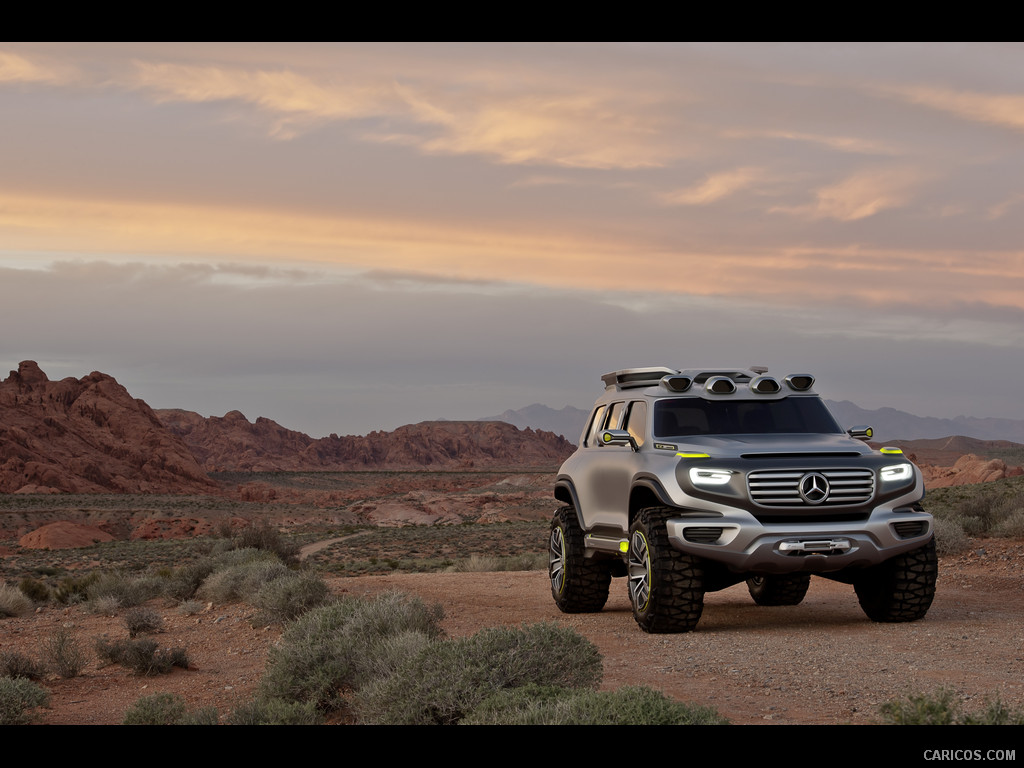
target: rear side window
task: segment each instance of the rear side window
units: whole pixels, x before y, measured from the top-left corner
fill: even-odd
[[[585,441],[585,446],[592,446],[597,445],[597,436],[603,427],[603,421],[607,406],[603,405],[596,409],[592,417]]]

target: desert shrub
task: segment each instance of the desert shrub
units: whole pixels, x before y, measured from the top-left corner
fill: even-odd
[[[190,661],[186,649],[180,647],[161,649],[156,641],[150,639],[122,640],[110,641],[102,638],[97,641],[95,648],[97,654],[103,661],[127,667],[140,676],[152,676],[169,673],[173,667],[188,668]]]
[[[52,595],[57,602],[64,604],[76,604],[87,600],[89,587],[100,579],[100,573],[95,571],[79,576],[64,576],[58,583]]]
[[[345,703],[345,695],[374,676],[395,645],[387,640],[408,633],[423,635],[418,647],[441,635],[440,620],[443,616],[439,606],[428,607],[417,598],[390,591],[371,599],[347,598],[307,611],[286,628],[279,645],[271,649],[266,671],[261,683],[260,698],[307,702],[323,710],[338,708]]]
[[[5,584],[0,584],[0,618],[7,617],[14,617],[26,615],[33,610],[33,605],[32,600],[16,587],[12,587]]]
[[[121,608],[121,603],[119,598],[113,595],[104,595],[91,600],[87,604],[87,610],[92,613],[98,615],[112,617],[117,615]]]
[[[228,718],[228,722],[233,725],[316,725],[322,723],[322,717],[314,704],[310,702],[287,701],[279,698],[259,698],[235,709]]]
[[[541,623],[517,628],[487,628],[470,637],[436,642],[406,660],[389,675],[372,682],[361,689],[356,701],[357,715],[362,722],[381,724],[456,724],[495,691],[532,685],[595,689],[602,677],[602,660],[596,646],[573,630],[556,624]]]
[[[70,678],[77,677],[85,666],[87,659],[86,654],[81,645],[68,629],[62,628],[57,630],[44,640],[42,646],[44,656],[54,671],[63,678]]]
[[[879,708],[883,724],[902,725],[1000,725],[1007,724],[1020,725],[1024,724],[1024,711],[1007,708],[998,698],[994,700],[986,700],[981,711],[973,714],[962,712],[960,703],[955,692],[947,688],[941,688],[931,693],[923,694],[911,694],[903,699],[886,702]]]
[[[971,539],[964,531],[956,518],[937,518],[933,521],[937,555],[943,556],[957,554],[965,551],[971,547]]]
[[[1007,538],[1024,538],[1024,507],[1009,512],[994,524],[990,532],[992,536]]]
[[[5,650],[0,650],[0,677],[36,679],[41,679],[46,671],[43,664],[15,651]]]
[[[189,616],[203,612],[205,606],[201,602],[194,600],[186,600],[178,605],[177,610],[181,614]]]
[[[51,590],[47,584],[31,577],[23,577],[19,583],[19,589],[30,599],[35,603],[42,604],[49,602],[51,595]]]
[[[217,725],[218,716],[215,708],[210,707],[190,712],[185,701],[180,695],[163,692],[139,698],[126,713],[123,724],[128,725]]]
[[[33,711],[37,708],[47,706],[49,702],[49,694],[45,689],[25,678],[21,677],[16,678],[0,677],[0,725],[15,725],[31,723],[38,715]]]
[[[276,579],[261,586],[247,601],[260,610],[260,621],[283,622],[294,619],[308,610],[324,603],[329,597],[329,590],[323,579],[314,574],[296,574],[290,571],[288,576]]]
[[[134,638],[141,634],[147,634],[159,631],[163,626],[163,619],[155,610],[143,607],[135,607],[126,612],[123,621],[128,631],[130,638]]]
[[[200,597],[219,603],[226,603],[240,601],[248,601],[265,585],[277,579],[293,576],[293,572],[271,555],[257,554],[237,563],[232,563],[216,569],[204,580],[197,593]],[[255,550],[243,550],[247,552],[255,552]]]
[[[86,595],[89,602],[93,604],[104,598],[116,598],[120,606],[127,607],[139,606],[149,600],[162,594],[164,589],[164,581],[155,576],[147,576],[135,577],[120,573],[104,573],[99,575],[97,579],[86,588]]]
[[[202,583],[214,570],[215,564],[213,558],[205,557],[184,565],[174,571],[167,580],[165,587],[165,594],[173,599],[184,601],[193,597]]]
[[[236,532],[232,537],[233,545],[238,549],[251,548],[271,552],[277,556],[283,563],[294,563],[298,561],[299,547],[286,542],[277,529],[265,523],[251,525]]]
[[[678,702],[648,687],[626,687],[613,691],[601,691],[545,686],[528,685],[520,688],[504,689],[484,699],[461,724],[508,725],[723,725],[729,722],[711,708]]]

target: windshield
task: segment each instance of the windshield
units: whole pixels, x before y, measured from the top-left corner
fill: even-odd
[[[659,399],[654,406],[654,435],[660,437],[670,437],[696,435],[809,433],[818,434],[835,434],[843,432],[821,400],[816,397],[793,397],[777,400],[705,400],[700,398]]]

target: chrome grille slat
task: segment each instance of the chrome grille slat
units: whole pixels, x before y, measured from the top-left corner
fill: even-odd
[[[806,507],[828,507],[858,505],[869,501],[874,497],[875,483],[874,471],[867,469],[847,468],[833,469],[806,468],[798,470],[753,470],[747,476],[748,492],[752,501],[760,506],[773,507],[791,506]],[[815,473],[827,479],[829,486],[829,493],[825,500],[817,504],[810,504],[800,495],[800,482],[807,473]]]

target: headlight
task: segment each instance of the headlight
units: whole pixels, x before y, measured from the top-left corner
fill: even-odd
[[[911,464],[906,463],[883,467],[880,471],[881,478],[883,482],[904,481],[910,479],[913,475],[913,469]]]
[[[695,485],[715,486],[719,485],[723,485],[729,482],[734,472],[730,470],[699,468],[694,467],[689,469],[689,477],[691,482]]]

